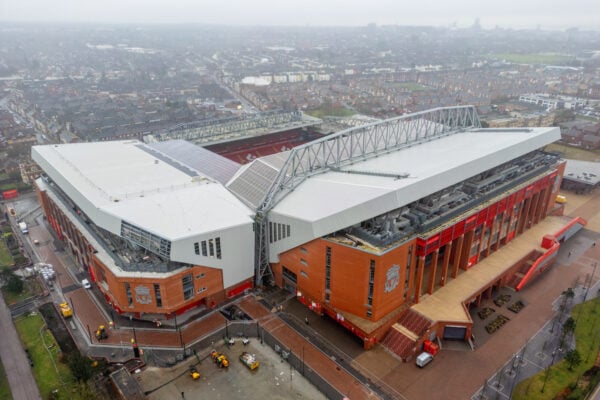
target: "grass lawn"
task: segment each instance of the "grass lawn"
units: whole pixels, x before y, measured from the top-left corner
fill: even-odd
[[[427,89],[426,87],[418,83],[414,82],[394,82],[392,85],[396,88],[402,88],[407,89],[411,91],[422,91]]]
[[[536,64],[557,65],[566,64],[575,59],[575,57],[566,55],[550,53],[529,53],[525,54],[509,53],[502,53],[500,54],[494,54],[490,56],[490,58],[501,59],[511,62],[522,64]]]
[[[519,383],[515,388],[513,395],[513,400],[537,400],[552,399],[562,390],[570,384],[575,383],[584,372],[593,366],[600,348],[600,296],[585,303],[578,305],[573,309],[572,316],[577,322],[575,333],[576,347],[582,358],[580,366],[573,367],[573,371],[568,371],[568,364],[564,360],[551,367],[543,393],[541,391],[547,371],[543,371],[532,377]]]
[[[25,279],[24,282],[23,291],[18,294],[14,294],[8,291],[6,287],[2,287],[2,292],[7,305],[11,305],[17,303],[35,295],[42,293],[42,289],[38,281],[33,278]]]
[[[331,107],[322,107],[314,110],[306,111],[306,114],[318,118],[322,118],[326,116],[344,117],[349,116],[356,114],[357,113],[347,108],[341,107],[337,108]]]
[[[576,147],[566,145],[558,143],[553,143],[545,147],[547,151],[556,151],[562,153],[564,158],[585,161],[593,161],[597,162],[600,161],[600,151],[595,151],[587,150]]]
[[[14,320],[14,322],[24,347],[28,349],[34,364],[32,368],[33,374],[42,396],[42,398],[46,399],[51,391],[57,389],[59,393],[59,399],[65,399],[76,400],[83,399],[78,393],[76,384],[67,365],[59,362],[60,350],[55,340],[50,331],[43,328],[40,336],[40,331],[44,324],[43,318],[38,314],[25,316]],[[55,368],[54,363],[58,370],[58,374]]]
[[[3,366],[3,365],[0,361],[0,399],[12,400],[12,395]]]
[[[0,240],[0,268],[4,267],[11,266],[15,263],[14,262],[10,253],[3,240]]]

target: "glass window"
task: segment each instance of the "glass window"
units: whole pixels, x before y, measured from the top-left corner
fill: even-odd
[[[193,275],[191,274],[187,274],[182,277],[182,284],[183,288],[184,300],[188,300],[192,298],[194,296],[194,292]]]
[[[160,285],[158,284],[154,284],[154,289],[156,302],[156,306],[160,308],[161,306],[162,308],[162,301],[160,289]]]
[[[217,259],[221,259],[221,244],[220,237],[216,237],[218,238],[215,238],[216,251],[216,255]]]
[[[128,303],[129,306],[131,306],[133,302],[132,294],[130,286],[131,285],[127,282],[125,282],[125,287]]]
[[[170,256],[171,242],[156,235],[150,233],[129,223],[122,221],[121,226],[121,236],[126,239],[154,253],[167,258]]]

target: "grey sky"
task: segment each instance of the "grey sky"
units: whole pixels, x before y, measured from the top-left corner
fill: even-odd
[[[105,23],[200,23],[231,25],[323,25],[346,26],[366,25],[371,22],[380,24],[419,25],[449,25],[455,23],[459,26],[470,26],[478,16],[483,27],[489,28],[499,25],[505,27],[524,27],[533,28],[539,26],[548,29],[562,29],[572,27],[600,30],[600,0],[571,0],[567,1],[547,0],[326,0],[127,0],[0,0],[0,21],[35,21]]]

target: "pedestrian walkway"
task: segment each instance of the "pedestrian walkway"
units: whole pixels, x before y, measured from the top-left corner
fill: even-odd
[[[309,368],[315,371],[324,379],[341,393],[346,394],[349,398],[356,399],[380,399],[377,395],[364,386],[353,376],[343,369],[333,360],[321,351],[309,340],[305,337],[299,334],[274,314],[272,314],[263,306],[254,299],[249,296],[239,304],[240,308],[254,319],[261,320],[262,327],[288,348],[293,353],[297,355],[301,354],[304,364]]]
[[[574,306],[598,295],[600,288],[600,281],[596,281],[594,285],[590,287],[580,285],[574,288],[574,296],[571,300],[562,295],[553,302],[554,316],[520,349],[491,377],[485,383],[471,398],[477,400],[495,398],[499,395],[503,398],[510,399],[514,388],[518,383],[532,376],[562,360],[569,349],[574,347],[574,343],[566,343],[561,349],[560,345],[564,321],[568,318],[571,310]],[[564,307],[564,312],[559,310]]]

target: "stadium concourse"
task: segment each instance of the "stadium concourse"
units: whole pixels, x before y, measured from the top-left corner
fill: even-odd
[[[555,203],[566,164],[556,154],[545,152],[543,147],[561,138],[559,127],[483,129],[473,106],[440,108],[352,128],[296,145],[310,138],[305,131],[277,134],[270,144],[259,138],[248,139],[261,155],[283,147],[289,150],[259,157],[242,165],[212,151],[219,151],[238,161],[248,160],[243,144],[217,143],[200,147],[182,140],[146,144],[136,141],[124,141],[35,146],[31,154],[45,174],[36,181],[38,195],[50,226],[85,271],[112,310],[126,317],[164,322],[192,310],[211,310],[261,285],[275,285],[288,291],[313,312],[330,317],[360,339],[366,349],[380,342],[405,360],[412,358],[424,341],[442,338],[470,341],[473,323],[465,310],[507,285],[518,291],[551,266],[561,244],[585,225],[584,219],[561,219],[562,206]],[[509,263],[497,260],[513,253]]]

